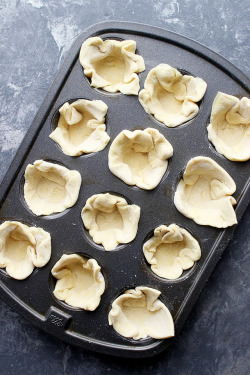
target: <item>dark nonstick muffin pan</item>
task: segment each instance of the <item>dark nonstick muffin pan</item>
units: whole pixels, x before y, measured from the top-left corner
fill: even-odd
[[[180,330],[233,233],[235,226],[224,229],[200,226],[177,211],[173,202],[174,192],[188,161],[195,156],[209,156],[226,170],[236,182],[237,189],[234,195],[237,202],[235,209],[239,221],[249,202],[249,162],[231,162],[218,153],[208,140],[206,129],[214,99],[218,90],[238,97],[249,96],[250,80],[236,68],[220,56],[195,42],[165,30],[138,24],[119,22],[106,22],[91,26],[77,38],[57,76],[0,187],[0,200],[1,204],[0,221],[17,220],[27,224],[40,227],[49,232],[52,238],[52,254],[48,265],[34,271],[27,279],[20,281],[10,278],[4,269],[0,270],[0,295],[5,301],[39,327],[65,341],[83,348],[126,357],[148,357],[160,352],[171,344],[174,339],[155,340],[150,338],[137,341],[120,336],[108,323],[108,314],[114,299],[127,289],[139,286],[148,286],[161,291],[160,299],[165,303],[174,318],[176,335]],[[198,115],[193,119],[175,128],[167,128],[144,111],[136,96],[113,94],[91,87],[88,78],[84,76],[78,57],[82,42],[93,36],[122,40],[133,39],[137,44],[137,53],[144,57],[146,70],[139,74],[141,90],[149,70],[161,63],[167,63],[184,73],[203,78],[207,83],[207,91],[201,102]],[[148,127],[158,129],[173,146],[174,152],[165,175],[159,185],[152,192],[126,185],[108,170],[108,155],[110,144],[123,129],[134,130]],[[103,100],[108,106],[106,121],[107,131],[111,139],[107,147],[101,152],[75,157],[66,156],[57,144],[50,139],[49,135],[55,127],[59,117],[58,110],[62,104],[79,98]],[[28,208],[23,197],[24,172],[28,163],[32,163],[38,159],[55,162],[80,172],[82,177],[82,183],[78,200],[74,206],[59,214],[37,217]],[[105,251],[103,247],[95,244],[83,226],[80,214],[87,199],[94,194],[112,192],[141,207],[141,215],[136,239],[130,243],[118,246],[114,251]],[[63,254],[77,253],[96,259],[100,265],[107,285],[98,308],[92,312],[70,307],[53,296],[55,281],[51,275],[51,269]],[[202,257],[191,269],[184,271],[181,277],[174,281],[162,279],[154,274],[145,260],[142,249],[143,245],[158,225],[173,223],[184,227],[199,241]]]

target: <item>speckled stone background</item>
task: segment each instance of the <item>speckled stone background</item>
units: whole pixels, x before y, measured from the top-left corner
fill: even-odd
[[[119,20],[145,23],[164,28],[181,34],[200,42],[225,57],[249,76],[250,70],[248,63],[249,55],[249,2],[245,0],[191,0],[177,1],[147,0],[142,1],[130,0],[91,0],[87,1],[67,0],[0,0],[0,55],[1,73],[0,108],[1,120],[0,143],[0,182],[4,176],[21,142],[45,96],[71,44],[81,31],[94,23],[106,20]],[[248,208],[222,258],[218,264],[180,334],[171,348],[154,358],[143,360],[131,360],[105,356],[84,351],[66,344],[44,333],[33,326],[0,300],[0,374],[8,375],[29,374],[122,374],[215,375],[246,375],[250,374],[249,325],[249,256],[250,242],[249,237],[250,217]]]

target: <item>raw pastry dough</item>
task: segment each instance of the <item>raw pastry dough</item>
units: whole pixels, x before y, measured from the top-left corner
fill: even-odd
[[[100,267],[95,259],[88,259],[76,254],[72,254],[70,255],[63,255],[60,259],[54,266],[51,271],[52,274],[57,280],[55,288],[53,292],[56,298],[60,300],[65,301],[68,305],[92,311],[96,309],[99,305],[101,296],[105,289],[105,282]]]
[[[245,161],[250,159],[250,99],[244,97],[240,100],[233,96],[220,92],[219,91],[213,102],[212,110],[209,127],[207,127],[209,140],[213,143],[217,151],[230,160],[235,161]]]
[[[81,183],[81,176],[79,172],[74,170],[70,170],[60,165],[40,160],[36,160],[33,165],[29,164],[26,168],[25,173],[24,196],[26,202],[33,213],[37,215],[48,215],[57,212],[63,212],[65,209],[74,205],[78,197]]]
[[[179,183],[174,198],[174,202],[177,209],[184,215],[194,220],[197,224],[204,225],[209,225],[214,227],[223,228],[230,226],[237,223],[237,218],[233,206],[237,202],[231,195],[236,191],[236,186],[234,181],[228,173],[219,165],[209,157],[198,156],[190,160],[188,163],[182,179]]]
[[[168,225],[170,226],[161,225],[154,230],[154,236],[152,237],[144,244],[143,249],[144,254],[148,262],[151,266],[152,271],[159,276],[168,279],[177,279],[182,275],[183,271],[192,267],[195,261],[199,260],[201,256],[201,252],[199,244],[189,232],[175,224]]]
[[[173,154],[173,149],[171,145],[163,135],[157,130],[152,128],[148,128],[144,130],[136,130],[132,132],[127,130],[122,131],[115,139],[112,144],[109,151],[109,167],[112,173],[129,185],[136,185],[141,188],[149,190],[155,188],[160,182],[167,169],[168,161],[167,161]]]
[[[196,102],[199,102],[203,97],[205,93],[207,85],[203,79],[199,78],[194,78],[193,76],[183,75],[177,70],[166,64],[160,64],[150,71],[147,77],[144,85],[144,89],[139,92],[139,101],[147,113],[153,114],[155,118],[169,127],[175,127],[191,119],[197,115],[199,108]]]
[[[136,340],[148,337],[149,336],[156,339],[168,338],[174,336],[174,323],[171,314],[168,309],[158,298],[161,293],[156,289],[145,287],[137,287],[134,289],[127,290],[112,303],[112,308],[108,317],[109,322],[119,334],[125,337],[131,337]]]
[[[81,214],[84,225],[89,231],[89,233],[95,243],[104,245],[105,250],[112,250],[120,243],[130,243],[135,237],[137,232],[139,217],[140,219],[140,207],[136,205],[129,205],[125,199],[108,193],[103,194],[92,195],[87,201],[82,210],[82,214]]]
[[[139,90],[139,78],[136,73],[144,71],[145,67],[144,60],[142,56],[135,54],[136,46],[136,42],[132,40],[116,41],[118,40],[107,40],[103,41],[100,37],[93,37],[86,40],[83,44],[80,51],[80,62],[84,69],[84,74],[91,79],[91,85],[98,88],[102,88],[109,92],[115,92],[119,91],[125,94],[130,94],[137,95]]]
[[[66,155],[75,156],[85,153],[90,153],[103,150],[106,146],[110,139],[106,132],[106,127],[104,123],[108,107],[102,100],[96,100],[90,101],[88,100],[80,99],[70,104],[67,101],[59,110],[60,116],[57,128],[50,134],[50,138],[59,144]]]
[[[51,238],[49,233],[40,228],[34,227],[30,227],[17,221],[6,221],[0,225],[0,268],[6,268],[6,272],[12,277],[19,280],[22,280],[28,277],[32,272],[35,267],[42,267],[48,263],[51,255]]]

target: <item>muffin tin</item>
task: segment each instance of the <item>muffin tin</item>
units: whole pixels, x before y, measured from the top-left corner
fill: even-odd
[[[250,195],[248,180],[249,174],[249,162],[239,163],[229,161],[217,152],[208,140],[206,129],[215,95],[220,91],[240,97],[249,95],[250,82],[239,70],[221,57],[198,43],[164,30],[144,25],[114,21],[93,25],[77,38],[58,74],[0,187],[0,200],[1,204],[0,221],[13,220],[40,227],[52,234],[52,257],[45,267],[35,270],[27,279],[20,281],[10,278],[4,270],[0,269],[0,296],[14,308],[40,328],[65,341],[83,348],[126,357],[148,357],[160,352],[171,344],[174,339],[155,340],[150,338],[137,341],[120,336],[108,323],[108,314],[114,299],[127,289],[139,286],[147,286],[161,291],[160,299],[169,309],[174,319],[176,336],[180,330],[233,233],[235,226],[223,230],[206,226],[200,226],[177,211],[173,202],[174,192],[188,161],[193,157],[200,155],[210,157],[221,165],[233,178],[237,185],[235,210],[239,221],[248,204]],[[181,71],[204,79],[208,85],[205,96],[200,103],[200,111],[195,118],[175,128],[167,128],[144,111],[136,96],[113,94],[91,87],[88,79],[84,74],[78,58],[81,45],[91,35],[120,40],[131,39],[136,40],[138,53],[144,57],[146,70],[139,74],[141,90],[149,71],[161,62],[167,63]],[[148,127],[158,129],[173,146],[174,152],[162,181],[153,191],[147,191],[127,185],[111,173],[108,168],[108,153],[111,142],[123,129],[134,130]],[[106,148],[98,153],[73,157],[63,154],[59,146],[49,138],[58,117],[58,110],[62,104],[79,98],[103,100],[108,106],[106,121],[107,131],[111,139]],[[23,198],[24,171],[28,163],[32,163],[38,159],[51,161],[79,171],[82,177],[82,183],[78,200],[74,206],[61,213],[48,216],[37,217],[28,208]],[[115,250],[106,252],[103,247],[95,244],[82,224],[81,211],[86,201],[92,194],[110,192],[123,197],[129,202],[141,206],[141,215],[136,239],[130,243],[118,246]],[[89,258],[93,257],[100,265],[107,286],[96,311],[90,312],[71,307],[55,299],[52,293],[55,283],[50,270],[63,254],[77,253]],[[166,280],[155,275],[145,260],[142,249],[144,243],[158,225],[176,224],[188,230],[199,242],[202,254],[201,259],[177,280]]]

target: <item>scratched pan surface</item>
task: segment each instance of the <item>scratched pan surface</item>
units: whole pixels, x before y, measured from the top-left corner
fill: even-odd
[[[109,326],[107,317],[114,299],[126,289],[142,285],[158,289],[161,293],[161,300],[167,305],[173,316],[177,335],[234,231],[235,226],[224,230],[198,225],[178,212],[172,202],[176,186],[187,163],[194,156],[202,155],[210,157],[221,165],[235,180],[238,189],[234,195],[237,201],[235,208],[239,221],[249,202],[248,178],[249,174],[249,162],[239,163],[229,161],[216,152],[208,140],[206,128],[214,96],[220,91],[240,97],[249,95],[250,84],[247,77],[223,58],[198,43],[167,31],[149,26],[122,22],[106,22],[94,25],[81,34],[73,45],[22,144],[0,188],[0,200],[1,204],[0,221],[9,220],[19,220],[30,225],[41,227],[51,233],[52,241],[52,255],[48,264],[40,269],[35,269],[31,276],[20,282],[9,277],[4,270],[0,270],[0,295],[5,301],[39,327],[61,339],[84,348],[115,355],[131,357],[147,357],[158,353],[170,345],[174,339],[156,340],[150,338],[137,341],[124,338],[118,334]],[[144,57],[146,70],[139,75],[141,88],[150,69],[161,63],[166,63],[186,73],[203,78],[208,84],[207,91],[200,104],[200,110],[196,118],[176,128],[167,128],[145,113],[136,96],[127,96],[120,94],[110,94],[91,87],[89,81],[84,75],[78,58],[80,47],[84,40],[92,36],[99,36],[103,38],[132,39],[137,42],[137,52]],[[156,128],[169,140],[174,149],[174,155],[170,160],[168,169],[160,184],[151,192],[128,186],[110,172],[108,168],[108,154],[110,145],[116,136],[124,129],[144,129],[148,127]],[[103,151],[84,156],[72,157],[63,154],[59,146],[48,137],[58,120],[58,109],[64,102],[74,100],[79,98],[103,100],[109,107],[106,119],[107,131],[112,140]],[[71,169],[78,170],[82,176],[82,185],[77,203],[71,208],[62,213],[49,216],[37,217],[27,208],[23,198],[24,171],[28,163],[33,163],[37,158],[59,163]],[[130,244],[118,246],[115,251],[105,252],[102,246],[95,245],[83,227],[80,212],[86,201],[91,195],[104,192],[112,192],[141,207],[141,214],[137,236]],[[70,253],[76,253],[95,258],[101,266],[106,283],[106,288],[98,308],[93,312],[72,308],[54,298],[52,293],[55,283],[50,273],[52,267],[61,256]],[[165,280],[152,273],[143,256],[142,247],[144,242],[158,225],[175,223],[187,229],[200,243],[202,256],[192,269],[185,271],[179,279],[172,281]]]

